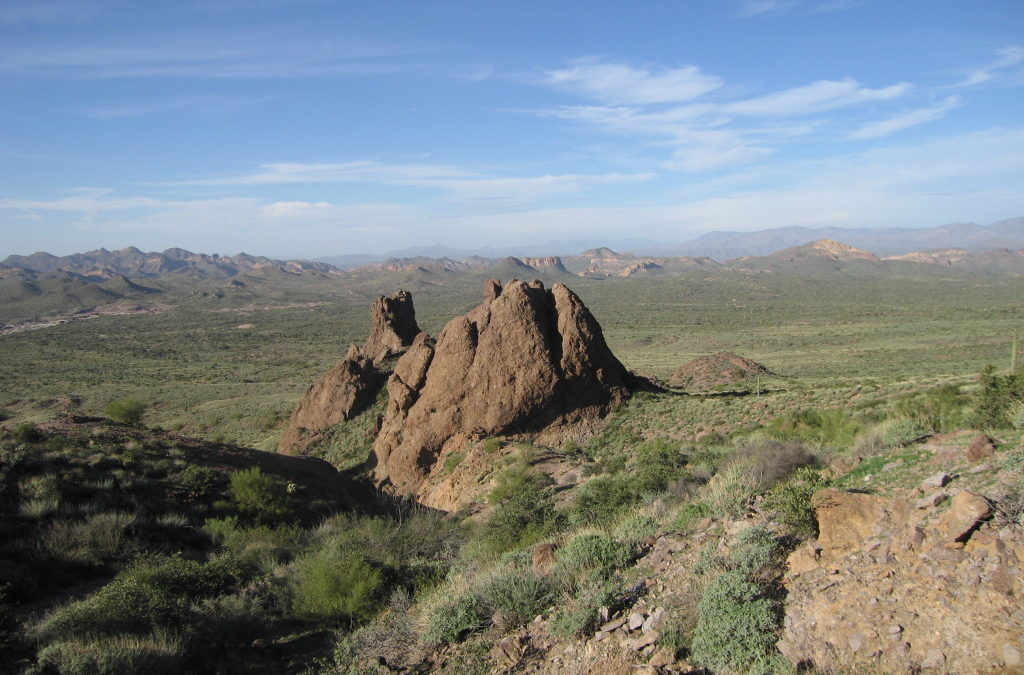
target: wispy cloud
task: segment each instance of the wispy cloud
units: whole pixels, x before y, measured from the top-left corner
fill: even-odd
[[[966,75],[964,79],[955,86],[970,86],[985,83],[1007,74],[1007,71],[1021,71],[1017,67],[1024,63],[1024,47],[1015,45],[1002,48],[997,52],[998,58],[983,66],[972,70]]]
[[[950,96],[943,100],[939,105],[907,111],[892,117],[862,125],[849,134],[848,138],[858,140],[879,138],[888,136],[898,131],[921,124],[940,119],[950,111],[963,105],[965,100],[958,96]]]
[[[563,174],[520,177],[496,176],[453,165],[413,164],[391,164],[369,161],[355,161],[342,163],[269,163],[260,165],[260,171],[243,175],[188,180],[162,184],[166,186],[191,187],[334,183],[359,183],[435,189],[461,200],[533,200],[557,194],[573,193],[598,185],[642,182],[655,177],[652,173]]]
[[[180,114],[226,114],[274,101],[278,97],[272,96],[209,94],[186,96],[138,103],[87,109],[81,111],[82,115],[96,119],[114,119],[171,113]]]
[[[684,102],[701,96],[722,86],[721,78],[702,73],[698,67],[691,65],[674,68],[665,68],[653,72],[647,68],[638,68],[622,64],[603,63],[593,57],[575,60],[568,68],[548,71],[543,80],[546,84],[574,91],[598,100],[613,103],[647,104]]]
[[[806,85],[768,94],[760,97],[733,102],[722,106],[722,111],[729,114],[753,116],[797,116],[818,113],[838,108],[867,102],[892,100],[907,94],[913,87],[908,83],[901,83],[878,89],[865,88],[852,78],[845,78],[841,80],[822,80]]]
[[[88,79],[147,78],[155,77],[224,79],[362,76],[400,72],[421,68],[421,64],[402,59],[409,51],[377,45],[349,43],[313,47],[306,45],[269,40],[259,44],[255,37],[233,39],[219,38],[183,40],[173,45],[124,45],[108,47],[53,45],[0,49],[0,70],[28,75]]]

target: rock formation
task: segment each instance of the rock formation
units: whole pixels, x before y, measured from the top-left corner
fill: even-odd
[[[760,377],[769,377],[775,375],[764,366],[742,356],[728,352],[719,352],[712,355],[700,357],[678,367],[673,373],[670,379],[670,385],[693,390],[710,390],[716,387],[737,384]]]
[[[419,332],[411,294],[403,289],[391,296],[380,296],[371,306],[371,331],[364,348],[350,346],[346,356],[308,388],[293,412],[278,444],[279,451],[289,454],[302,454],[310,444],[321,439],[327,429],[358,414],[372,404],[384,378],[374,365],[380,360],[404,352]]]
[[[546,256],[544,257],[528,257],[518,258],[522,263],[539,271],[545,271],[550,273],[565,274],[571,274],[565,267],[562,260],[559,256]]]
[[[505,288],[494,279],[485,282],[485,300],[470,312],[449,322],[435,341],[421,333],[406,354],[400,358],[387,384],[389,404],[374,447],[377,463],[375,474],[379,483],[389,483],[400,494],[415,494],[448,444],[462,444],[487,435],[536,432],[552,425],[591,425],[627,395],[626,371],[605,343],[600,326],[578,297],[561,283],[548,290],[539,282],[511,281]]]
[[[374,366],[372,360],[353,345],[346,356],[310,386],[295,408],[279,441],[279,450],[287,454],[302,454],[309,445],[321,439],[324,431],[341,422],[349,420],[372,404],[382,381],[381,375]]]
[[[415,318],[415,312],[411,294],[407,291],[401,290],[391,296],[381,296],[374,303],[371,309],[371,331],[363,350],[364,354],[376,362],[384,358],[401,353],[412,344],[413,340],[420,331]]]

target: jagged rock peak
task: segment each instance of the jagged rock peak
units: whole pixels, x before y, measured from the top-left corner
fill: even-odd
[[[278,450],[287,454],[302,454],[309,445],[322,438],[323,432],[341,422],[351,419],[373,403],[381,383],[381,376],[374,366],[373,361],[356,346],[351,344],[345,357],[310,386],[295,408],[279,441]]]
[[[535,433],[562,426],[591,426],[628,395],[625,369],[608,348],[598,323],[580,299],[560,282],[547,291],[539,281],[530,284],[514,279],[503,287],[494,279],[485,282],[483,302],[465,315],[449,321],[435,342],[422,333],[399,361],[387,385],[390,400],[374,448],[377,460],[376,479],[403,494],[415,495],[437,464],[437,458],[448,443],[466,443],[467,438],[507,433]]]
[[[414,306],[411,293],[405,290],[399,290],[395,295],[378,297],[371,307],[371,332],[362,351],[374,361],[378,361],[388,356],[399,354],[409,347],[420,330],[416,322]]]

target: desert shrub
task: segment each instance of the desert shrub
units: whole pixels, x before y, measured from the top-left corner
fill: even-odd
[[[779,551],[778,543],[774,535],[764,527],[752,526],[740,532],[737,537],[737,541],[729,557],[731,567],[748,575],[755,575],[770,565],[775,559]]]
[[[712,516],[712,511],[710,507],[706,502],[700,501],[692,501],[683,504],[676,512],[672,521],[672,528],[680,532],[687,532],[694,522]]]
[[[656,439],[640,445],[633,454],[632,465],[630,472],[633,476],[634,489],[641,493],[651,493],[663,491],[670,483],[681,476],[687,463],[687,456],[677,444],[661,439]]]
[[[498,617],[501,627],[506,629],[525,625],[551,603],[553,590],[552,583],[546,578],[536,575],[530,569],[510,568],[499,572],[479,585],[477,591],[483,603],[490,611],[493,617]]]
[[[230,480],[230,492],[234,502],[239,511],[260,518],[273,518],[282,515],[284,511],[285,495],[284,490],[269,476],[263,473],[259,466],[255,466],[232,473]]]
[[[803,443],[796,441],[763,440],[755,443],[748,443],[740,446],[733,461],[745,464],[754,481],[755,491],[762,491],[784,478],[798,468],[815,465],[819,462]]]
[[[638,546],[646,539],[656,534],[658,527],[657,521],[646,515],[636,514],[627,517],[618,523],[612,532],[612,536],[618,541],[622,542],[632,547]]]
[[[1008,418],[1013,428],[1019,430],[1024,430],[1024,399],[1013,402],[1008,409]]]
[[[461,463],[465,458],[465,453],[458,452],[454,452],[447,457],[444,463],[443,470],[445,475],[451,474]]]
[[[52,523],[49,529],[41,535],[41,546],[52,555],[67,561],[90,565],[99,565],[116,560],[127,559],[136,548],[136,544],[130,533],[129,528],[135,521],[135,515],[123,512],[106,512],[93,514],[83,521],[75,520],[59,520]]]
[[[781,439],[797,439],[832,446],[843,446],[851,443],[862,426],[846,409],[837,408],[835,409],[812,409],[789,414],[772,420],[768,427],[768,432]]]
[[[222,474],[214,470],[204,466],[191,464],[185,467],[175,478],[193,496],[205,496],[219,490],[224,485],[224,478]]]
[[[628,476],[621,475],[596,477],[577,488],[571,513],[571,519],[578,524],[607,524],[626,508],[635,504],[641,499],[642,495],[636,488]]]
[[[523,490],[545,487],[553,482],[549,476],[532,465],[533,457],[530,451],[523,447],[519,452],[512,464],[508,466],[498,473],[495,481],[495,485],[488,498],[491,503],[498,503]]]
[[[123,398],[109,403],[103,410],[103,414],[108,418],[131,425],[138,425],[142,420],[144,414],[148,406],[144,403],[132,398]]]
[[[266,560],[277,562],[291,557],[303,545],[304,533],[299,527],[283,525],[275,527],[260,525],[247,528],[234,528],[225,532],[222,541],[223,545],[242,560],[252,564]]]
[[[977,402],[969,423],[984,428],[1007,428],[1011,423],[1009,416],[1010,411],[1017,401],[1024,400],[1024,370],[1002,376],[995,373],[995,369],[990,365],[979,375],[979,388],[976,398]]]
[[[726,517],[739,515],[748,507],[749,503],[758,490],[758,482],[755,478],[749,461],[735,461],[728,464],[711,478],[703,490],[703,500],[707,503],[712,515],[716,517]]]
[[[563,524],[563,516],[555,509],[554,494],[535,485],[530,485],[522,490],[511,494],[493,510],[490,516],[481,529],[481,538],[484,549],[494,554],[529,545],[558,530]]]
[[[486,625],[485,616],[485,609],[477,596],[469,590],[465,590],[428,609],[421,638],[423,642],[429,645],[441,645],[459,642],[467,635],[481,629]]]
[[[817,521],[811,503],[811,498],[816,491],[828,485],[827,481],[813,468],[805,467],[795,471],[786,481],[778,484],[766,495],[764,502],[766,508],[776,511],[778,520],[799,536],[808,537],[817,535]]]
[[[293,609],[298,616],[331,619],[345,618],[354,621],[366,619],[374,610],[383,584],[381,572],[370,565],[358,553],[322,550],[313,552],[299,559],[296,564],[296,579],[294,588]]]
[[[582,636],[592,632],[598,625],[600,608],[605,607],[614,608],[621,597],[619,585],[612,580],[602,582],[593,582],[577,590],[576,594],[560,604],[552,617],[550,625],[553,632],[558,635],[569,636]]]
[[[58,510],[60,502],[58,498],[54,497],[38,497],[21,502],[18,511],[21,516],[32,519],[40,520],[54,513]]]
[[[121,675],[125,673],[145,673],[149,675],[174,675],[183,671],[185,650],[181,638],[162,634],[147,636],[121,635],[97,637],[85,637],[54,643],[40,650],[37,664],[25,672],[32,675],[41,675],[47,673],[60,673],[66,675]]]
[[[17,443],[35,443],[43,440],[44,436],[40,430],[33,423],[23,423],[16,426],[12,432],[12,439]]]
[[[1006,491],[996,503],[996,513],[1000,522],[1007,524],[1024,524],[1024,479],[1019,479],[1007,487]]]
[[[585,533],[575,537],[565,544],[558,552],[557,574],[567,582],[570,587],[575,587],[578,583],[597,580],[602,581],[608,580],[615,571],[624,567],[632,558],[631,546],[619,543],[606,534],[592,533]]]
[[[222,518],[210,518],[205,521],[202,528],[205,533],[218,545],[222,544],[225,540],[239,525],[239,521],[237,516],[227,516]]]
[[[493,454],[498,451],[501,447],[501,443],[499,439],[495,438],[488,438],[483,441],[482,447],[486,453]]]
[[[750,527],[740,533],[723,571],[707,584],[698,603],[698,617],[693,633],[691,647],[691,661],[717,672],[767,673],[776,671],[779,665],[774,649],[779,621],[777,608],[767,591],[758,581],[777,559],[779,548],[775,537],[763,527]]]
[[[389,598],[386,609],[371,623],[361,627],[343,637],[336,645],[333,656],[335,670],[330,672],[362,674],[376,672],[373,668],[381,663],[389,663],[389,668],[381,668],[381,673],[405,667],[409,658],[414,655],[418,640],[418,634],[411,614],[412,598],[404,589],[398,589]]]
[[[193,629],[202,645],[197,651],[205,651],[218,648],[224,655],[232,655],[234,649],[251,646],[252,641],[264,633],[275,607],[267,599],[254,592],[249,587],[234,593],[203,599],[193,605],[192,612]]]
[[[964,416],[963,411],[965,400],[957,385],[949,384],[931,390],[922,394],[901,399],[896,402],[894,411],[897,417],[913,422],[928,432],[947,432],[953,430],[962,423]]]
[[[87,598],[58,608],[45,617],[34,629],[35,636],[45,642],[62,639],[75,639],[83,635],[147,634],[158,628],[180,629],[188,625],[191,604],[196,600],[227,592],[243,578],[243,570],[238,560],[232,556],[221,556],[204,563],[180,558],[145,558],[138,560],[117,575],[111,582]]]
[[[759,673],[772,672],[771,657],[776,639],[777,617],[771,601],[763,596],[760,587],[748,579],[747,575],[739,570],[730,570],[722,573],[708,584],[698,605],[699,616],[694,631],[691,646],[691,661],[716,672]]]

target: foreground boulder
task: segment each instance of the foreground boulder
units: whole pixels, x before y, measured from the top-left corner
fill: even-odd
[[[310,386],[293,411],[279,442],[279,450],[287,454],[303,454],[308,446],[322,439],[324,432],[332,426],[351,419],[372,404],[383,380],[382,376],[373,365],[373,361],[354,345],[349,348],[347,356]]]
[[[961,491],[944,509],[920,511],[901,499],[830,490],[819,491],[813,499],[821,534],[792,553],[786,578],[785,627],[778,648],[793,664],[828,672],[945,672],[968,673],[1019,672],[1024,663],[1024,613],[1020,600],[1024,589],[1024,527],[987,522],[990,510],[987,501],[979,495]]]
[[[397,493],[415,495],[448,444],[464,445],[489,435],[537,432],[554,427],[592,425],[627,396],[626,371],[607,346],[598,323],[579,298],[561,283],[547,291],[538,280],[528,284],[515,279],[503,288],[497,280],[486,281],[484,301],[472,311],[449,322],[436,341],[421,333],[407,353],[399,360],[388,383],[389,404],[374,447],[377,463],[374,474],[378,483],[390,485]]]
[[[420,331],[416,321],[412,297],[408,291],[401,290],[391,296],[380,296],[371,307],[371,327],[370,334],[362,352],[376,362],[390,356],[400,354],[411,345],[416,336]]]

